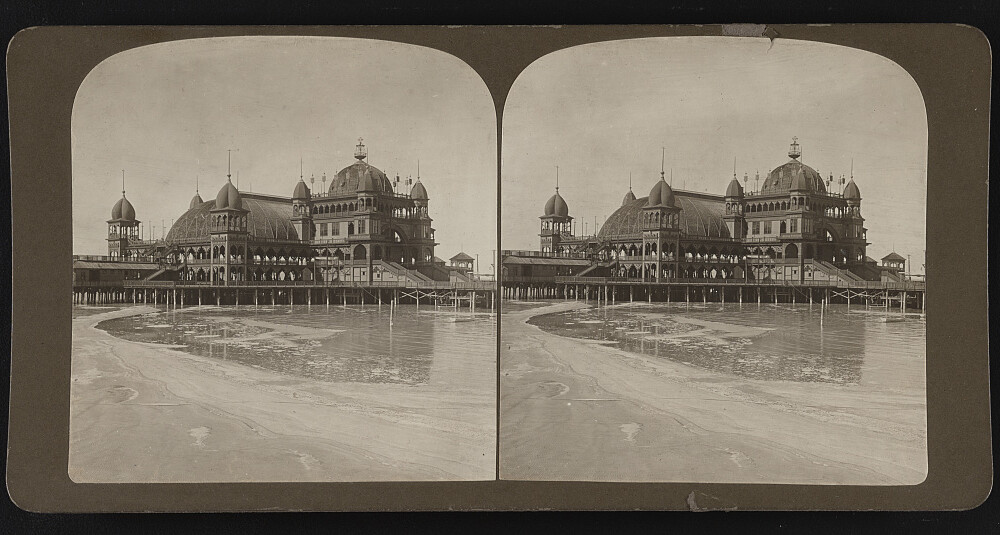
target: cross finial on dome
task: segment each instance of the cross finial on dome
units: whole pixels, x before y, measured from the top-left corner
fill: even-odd
[[[793,136],[788,155],[790,158],[795,159],[799,158],[801,155],[801,150],[800,146],[797,141],[797,136]]]
[[[358,141],[359,141],[354,154],[355,158],[359,160],[363,160],[368,156],[367,150],[363,142],[363,138],[359,137]]]

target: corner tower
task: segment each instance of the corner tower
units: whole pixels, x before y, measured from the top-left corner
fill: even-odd
[[[572,218],[569,214],[568,205],[559,193],[558,176],[558,166],[557,171],[555,194],[549,198],[545,204],[543,214],[540,218],[541,222],[540,231],[540,240],[541,252],[556,254],[567,252],[562,243],[564,235],[572,235]]]
[[[248,221],[249,210],[244,209],[241,196],[237,188],[231,183],[231,168],[227,175],[227,182],[219,191],[215,200],[215,205],[210,211],[211,265],[211,280],[215,285],[229,285],[229,281],[245,280],[247,263]]]
[[[115,260],[126,260],[133,257],[133,252],[129,246],[131,242],[136,242],[140,239],[139,232],[140,221],[136,219],[135,209],[127,199],[125,193],[125,174],[123,169],[122,174],[122,196],[112,208],[111,217],[108,221],[108,256]]]

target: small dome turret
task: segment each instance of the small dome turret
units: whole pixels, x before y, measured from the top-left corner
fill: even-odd
[[[304,181],[304,179],[300,177],[300,181],[296,185],[293,191],[292,200],[308,200],[312,196],[309,188]]]
[[[242,198],[236,187],[233,185],[231,181],[228,181],[220,190],[216,198],[215,209],[231,209],[242,210]]]
[[[744,193],[743,188],[738,179],[734,176],[730,182],[727,188],[725,196],[727,197],[734,198],[742,197]]]
[[[558,192],[558,189],[553,196],[549,198],[544,207],[544,216],[551,216],[568,217],[568,205]]]
[[[195,195],[191,200],[189,206],[189,210],[197,207],[204,203],[203,199],[197,191]]]
[[[416,200],[427,200],[428,196],[427,192],[424,186],[418,177],[416,182],[412,188],[410,193],[410,197]]]
[[[853,181],[853,177],[846,186],[843,193],[844,198],[849,201],[861,201],[861,196],[860,191],[854,180]]]
[[[629,190],[624,197],[622,202],[622,206],[623,206],[632,202],[636,200],[636,197],[631,188]]]
[[[123,191],[123,197],[117,201],[112,210],[111,217],[112,220],[130,221],[135,221],[136,215],[134,208],[130,202],[126,198]]]
[[[647,207],[662,206],[674,206],[674,194],[671,187],[667,183],[661,175],[661,179],[653,187],[650,192],[647,202]]]

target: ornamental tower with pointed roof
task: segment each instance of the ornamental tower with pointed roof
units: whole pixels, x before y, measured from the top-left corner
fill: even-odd
[[[300,179],[293,190],[292,199],[292,223],[298,235],[300,240],[311,240],[313,235],[313,226],[310,202],[311,196],[311,191],[304,181],[303,166],[302,160],[300,157]],[[310,181],[314,183],[316,177],[312,176]]]
[[[725,195],[725,215],[722,217],[729,230],[731,238],[740,239],[745,238],[747,225],[744,215],[744,190],[737,177],[735,163],[733,176],[728,185]],[[745,174],[744,181],[748,181],[748,175]]]
[[[681,209],[676,205],[674,192],[665,179],[665,146],[661,153],[661,167],[660,180],[655,183],[639,216],[641,218],[643,263],[642,276],[644,280],[654,280],[658,281],[662,278],[672,276],[676,273],[680,234],[679,223]]]
[[[136,219],[135,209],[125,196],[125,171],[122,169],[122,196],[114,205],[111,212],[111,218],[107,221],[108,225],[108,256],[116,260],[126,260],[135,256],[129,246],[130,242],[140,241],[139,230],[140,221]]]
[[[245,209],[241,194],[232,182],[231,165],[231,150],[229,150],[228,160],[227,181],[219,191],[216,197],[214,207],[210,210],[211,266],[211,280],[218,285],[228,285],[232,281],[246,280],[246,274],[248,234],[248,222],[249,210]]]
[[[556,254],[568,252],[563,244],[563,237],[572,235],[572,218],[569,214],[569,209],[566,202],[559,193],[559,169],[557,165],[556,170],[556,181],[555,192],[546,202],[543,210],[543,214],[540,218],[540,244],[542,253],[552,253]]]

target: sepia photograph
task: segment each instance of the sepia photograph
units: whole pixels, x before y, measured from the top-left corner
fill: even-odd
[[[928,132],[922,91],[905,69],[878,54],[837,45],[781,39],[705,36],[620,40],[570,47],[537,59],[515,80],[504,108],[501,192],[500,478],[516,480],[854,485],[917,485],[927,477],[925,238]]]
[[[331,37],[223,37],[169,41],[116,53],[93,68],[79,88],[72,110],[73,287],[72,366],[68,474],[75,483],[97,483],[495,480],[496,473],[496,190],[497,132],[494,103],[482,79],[460,59],[434,49],[379,40]]]

